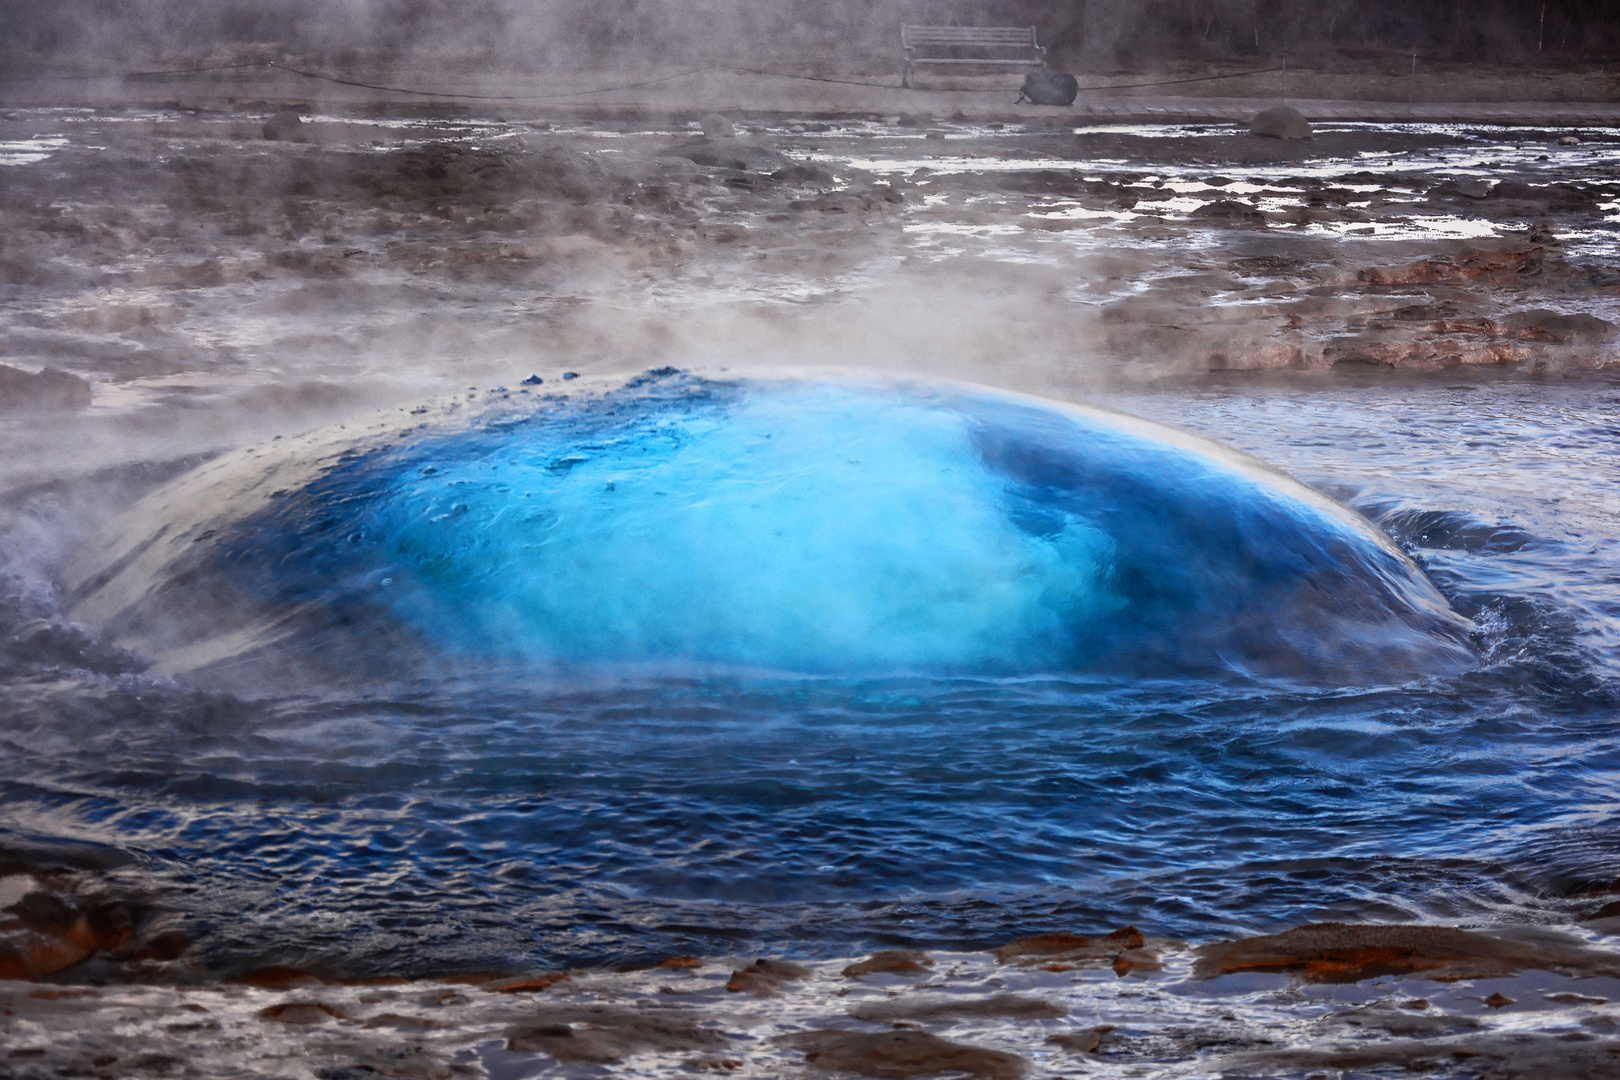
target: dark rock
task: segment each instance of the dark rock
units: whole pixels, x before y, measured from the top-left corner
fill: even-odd
[[[482,984],[482,989],[493,992],[508,993],[534,992],[547,989],[557,983],[570,979],[568,972],[544,972],[536,974],[492,981]]]
[[[1028,74],[1020,90],[1019,101],[1026,100],[1033,104],[1055,106],[1071,106],[1079,91],[1078,81],[1072,75],[1039,71]]]
[[[73,374],[48,367],[37,373],[32,373],[0,364],[0,411],[9,412],[29,410],[66,410],[83,408],[91,402],[91,388],[87,381]]]
[[[878,1023],[892,1023],[896,1021],[928,1022],[953,1019],[999,1017],[1030,1019],[1048,1019],[1067,1015],[1067,1010],[1049,1001],[1010,994],[1003,994],[981,999],[937,998],[922,1002],[883,1002],[860,1006],[849,1011],[852,1017]]]
[[[1309,139],[1313,137],[1313,131],[1308,121],[1298,110],[1286,105],[1280,105],[1260,112],[1253,118],[1250,128],[1252,135],[1285,139]]]
[[[1505,180],[1497,183],[1489,189],[1489,196],[1494,199],[1526,201],[1548,201],[1550,194],[1547,189],[1517,181]]]
[[[771,173],[771,178],[783,183],[804,183],[827,184],[833,181],[833,175],[824,168],[809,164],[795,163]]]
[[[1544,267],[1544,249],[1538,244],[1512,249],[1466,248],[1451,256],[1437,256],[1397,268],[1372,268],[1358,272],[1358,280],[1367,285],[1454,284],[1469,281],[1487,281],[1502,284],[1510,284],[1538,275]]]
[[[1503,325],[1516,336],[1534,340],[1546,340],[1558,343],[1594,343],[1606,340],[1612,336],[1615,329],[1614,325],[1598,317],[1584,313],[1568,315],[1542,309],[1536,309],[1511,316],[1503,321]],[[1609,905],[1616,908],[1620,914],[1620,906]]]
[[[52,893],[34,889],[7,909],[15,914],[24,925],[36,931],[59,933],[71,928],[80,918],[79,911],[62,898]]]
[[[1191,217],[1195,219],[1216,220],[1250,223],[1265,223],[1265,214],[1254,206],[1234,200],[1222,199],[1202,205],[1191,212]]]
[[[1025,1074],[1026,1062],[1013,1054],[952,1042],[919,1030],[904,1030],[872,1034],[833,1030],[818,1030],[777,1037],[771,1041],[804,1050],[807,1063],[823,1068],[882,1078],[902,1078],[948,1071],[967,1073],[988,1080],[1017,1080]]]
[[[738,138],[710,138],[706,137],[684,143],[668,151],[667,156],[680,157],[702,166],[747,172],[772,173],[789,167],[794,163],[766,143]]]
[[[238,973],[223,980],[227,985],[241,985],[267,989],[284,989],[322,985],[329,980],[321,976],[300,968],[280,964],[262,966]]]
[[[710,113],[701,118],[700,123],[704,136],[709,139],[732,139],[737,137],[737,132],[734,126],[726,117],[718,113]]]
[[[527,386],[540,385],[544,382],[543,378],[535,374],[531,374],[530,376],[521,381],[520,385]]]
[[[579,374],[576,372],[569,371],[562,373],[561,378],[564,381],[570,381],[578,378]]]
[[[363,1026],[369,1029],[390,1028],[401,1030],[423,1030],[444,1028],[450,1026],[441,1022],[426,1018],[394,1013],[383,1013],[367,1019]]]
[[[616,186],[614,179],[600,162],[571,147],[560,145],[547,145],[526,162],[523,178],[529,186],[543,193],[557,195],[582,203],[600,199]]]
[[[1594,950],[1575,939],[1546,932],[1508,937],[1444,927],[1401,924],[1366,924],[1319,923],[1306,925],[1278,934],[1202,946],[1196,950],[1194,975],[1205,978],[1237,972],[1295,973],[1314,983],[1348,983],[1385,975],[1420,975],[1433,979],[1505,977],[1526,969],[1551,970],[1573,975],[1620,975],[1620,955]]]
[[[1070,1052],[1087,1053],[1096,1051],[1101,1044],[1103,1036],[1114,1029],[1113,1025],[1102,1025],[1087,1030],[1049,1035],[1045,1041]]]
[[[726,986],[726,991],[765,994],[774,992],[785,982],[798,980],[810,975],[809,969],[794,964],[762,958],[747,968],[734,971]]]
[[[141,941],[128,954],[129,960],[167,962],[179,958],[190,945],[189,939],[183,934],[177,931],[163,931]]]
[[[934,961],[921,951],[913,950],[882,950],[863,961],[847,966],[842,973],[844,977],[856,977],[869,974],[883,973],[894,974],[913,974],[926,972],[927,968],[933,966]]]
[[[304,123],[300,114],[295,111],[288,110],[275,113],[263,126],[262,131],[263,138],[267,140],[306,143],[311,141],[308,127]]]
[[[644,1051],[681,1052],[717,1049],[726,1043],[726,1035],[666,1010],[655,1013],[589,1007],[548,1011],[507,1030],[507,1050],[543,1052],[562,1062],[607,1064]]]
[[[1324,1018],[1325,1022],[1370,1030],[1377,1030],[1404,1037],[1441,1038],[1467,1030],[1477,1030],[1480,1026],[1479,1022],[1469,1017],[1448,1015],[1428,1011],[1426,1001],[1422,1009],[1413,1009],[1410,1003],[1394,1008],[1388,1002],[1376,1002],[1366,1006],[1338,1011]]]
[[[1142,949],[1146,939],[1135,926],[1127,926],[1107,934],[1091,936],[1065,932],[1035,935],[1020,938],[992,950],[999,963],[1018,962],[1021,966],[1058,961],[1069,962],[1078,965],[1089,963],[1100,965],[1111,962],[1121,951]]]
[[[333,1019],[347,1019],[347,1014],[339,1008],[320,1002],[286,1002],[265,1008],[259,1014],[262,1019],[283,1023],[304,1025],[323,1023]]]

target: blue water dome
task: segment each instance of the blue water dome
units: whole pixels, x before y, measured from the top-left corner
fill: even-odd
[[[142,501],[80,555],[69,578],[76,614],[174,674],[239,681],[254,673],[358,680],[444,670],[526,674],[627,667],[855,676],[909,673],[998,676],[1077,671],[1141,675],[1200,672],[1375,681],[1471,664],[1468,626],[1405,555],[1361,517],[1262,463],[1213,442],[1123,414],[956,383],[855,373],[695,375],[663,368],[623,382],[569,384],[386,416],[217,460]]]

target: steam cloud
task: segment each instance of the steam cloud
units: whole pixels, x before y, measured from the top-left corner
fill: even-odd
[[[951,0],[796,3],[783,0],[230,0],[201,5],[187,0],[67,0],[52,4],[2,0],[0,15],[9,42],[0,49],[0,76],[66,62],[106,71],[161,60],[242,61],[289,54],[335,63],[492,61],[514,71],[656,62],[750,61],[810,68],[876,71],[896,66],[895,29],[903,20],[1037,26],[1057,66],[1079,71],[1139,67],[1181,60],[1291,59],[1306,63],[1362,62],[1381,54],[1418,54],[1437,60],[1499,62],[1612,56],[1620,47],[1620,11],[1604,0],[1453,0],[1417,5],[1396,0],[992,0],[970,6]]]

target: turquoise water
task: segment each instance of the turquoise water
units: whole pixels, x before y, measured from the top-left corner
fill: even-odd
[[[191,482],[159,497],[163,512],[115,531],[138,548],[145,528],[164,555],[127,570],[121,556],[107,556],[115,581],[91,567],[88,611],[108,593],[125,605],[116,620],[162,626],[174,650],[221,637],[241,642],[227,667],[340,660],[342,669],[501,662],[503,675],[521,677],[565,665],[655,664],[684,673],[722,668],[823,675],[1271,672],[1332,681],[1378,666],[1382,672],[1445,672],[1473,662],[1470,628],[1396,546],[1357,516],[1262,464],[1212,443],[1122,414],[1075,408],[973,387],[853,378],[698,378],[663,370],[601,394],[492,396],[474,414],[355,440],[311,481],[251,510],[216,510],[220,486]],[[255,487],[276,465],[252,452],[223,471],[231,490]]]
[[[1073,510],[1057,507],[1032,529],[1014,519],[1023,498],[1011,479],[993,470],[978,453],[970,421],[959,413],[832,384],[790,384],[774,392],[661,410],[599,426],[587,415],[531,424],[497,440],[475,431],[463,442],[448,437],[427,456],[440,463],[402,472],[389,496],[366,516],[365,529],[420,589],[393,605],[402,617],[453,648],[550,660],[688,659],[819,672],[934,669],[1035,670],[1062,665],[1075,647],[1074,627],[1109,615],[1124,603],[1106,574],[1115,542]]]

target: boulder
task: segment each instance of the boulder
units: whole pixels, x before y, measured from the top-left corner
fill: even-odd
[[[57,411],[83,408],[91,402],[91,388],[87,381],[73,374],[48,367],[35,374],[0,364],[0,412],[43,411]]]
[[[935,996],[919,1001],[907,1000],[901,1003],[887,1001],[860,1005],[850,1010],[850,1016],[875,1023],[893,1023],[898,1022],[926,1023],[952,1020],[994,1018],[1049,1019],[1067,1015],[1068,1010],[1047,1000],[1011,994],[1001,994],[986,998],[962,998]]]
[[[1079,88],[1077,80],[1072,75],[1040,71],[1029,73],[1021,87],[1019,100],[1039,105],[1071,106],[1076,98]]]
[[[1309,139],[1313,137],[1313,131],[1308,121],[1298,110],[1286,105],[1279,105],[1258,113],[1251,122],[1251,133],[1258,136],[1288,139]]]
[[[925,972],[935,962],[925,954],[916,950],[902,949],[898,950],[880,950],[865,960],[847,966],[842,973],[844,977],[857,977],[869,974],[916,974]]]
[[[1620,955],[1587,947],[1580,939],[1544,931],[1488,934],[1447,927],[1403,924],[1362,924],[1321,923],[1302,926],[1277,934],[1207,945],[1197,948],[1193,974],[1203,979],[1238,972],[1292,973],[1317,983],[1347,983],[1385,976],[1419,975],[1432,979],[1474,979],[1510,976],[1527,969],[1550,970],[1578,977],[1598,975],[1620,976]]]
[[[810,974],[810,969],[794,964],[762,958],[749,967],[733,972],[725,987],[728,992],[745,992],[757,994],[769,994],[780,988],[784,983],[805,978]]]
[[[1192,211],[1190,216],[1195,219],[1218,220],[1241,223],[1262,224],[1266,221],[1264,213],[1256,207],[1236,200],[1224,199],[1210,202],[1200,206]]]
[[[735,138],[737,134],[735,127],[727,118],[718,113],[710,113],[701,118],[700,123],[704,136],[709,139]]]
[[[1608,340],[1614,333],[1614,325],[1605,320],[1587,313],[1563,314],[1544,309],[1535,309],[1507,317],[1503,321],[1504,327],[1516,336],[1532,340],[1545,340],[1560,344],[1579,343],[1595,343]]]
[[[707,136],[678,145],[667,152],[668,156],[680,157],[699,165],[748,172],[772,173],[789,167],[794,163],[766,143],[734,137],[711,138]]]
[[[300,114],[296,111],[286,110],[275,114],[263,125],[262,133],[265,140],[307,143],[311,141],[309,129],[304,123]]]
[[[907,1029],[873,1034],[838,1030],[816,1030],[780,1036],[771,1041],[804,1050],[807,1063],[821,1068],[883,1078],[903,1078],[949,1071],[966,1073],[988,1080],[1017,1080],[1025,1074],[1026,1061],[1012,1054],[949,1041],[920,1030]]]
[[[629,1010],[598,1006],[586,1006],[543,1011],[506,1030],[506,1046],[509,1051],[546,1053],[560,1062],[601,1065],[614,1063],[632,1055],[647,1052],[680,1052],[714,1050],[726,1045],[728,1036],[682,1015],[672,1015],[667,1011]]]

